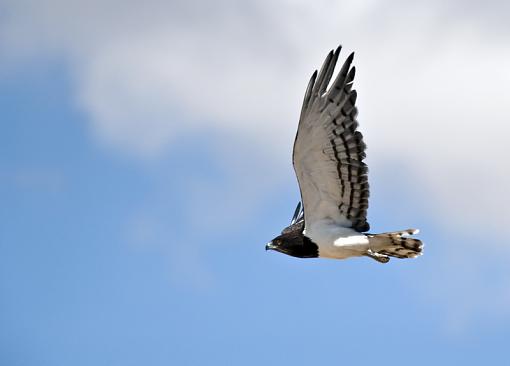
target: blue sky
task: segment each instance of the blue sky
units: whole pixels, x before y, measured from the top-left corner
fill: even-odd
[[[510,153],[504,141],[508,128],[504,119],[510,78],[508,40],[510,32],[499,16],[508,5],[495,3],[492,12],[471,7],[462,16],[435,2],[414,9],[401,4],[382,13],[380,2],[368,2],[356,7],[329,3],[248,2],[241,6],[222,0],[204,16],[198,9],[206,3],[127,2],[118,14],[119,2],[20,2],[5,1],[1,26],[0,99],[2,118],[0,142],[0,365],[150,365],[371,364],[500,364],[507,358],[505,346],[510,324],[510,251],[501,228],[508,219],[506,183],[510,180],[503,158]],[[374,232],[417,226],[426,245],[425,255],[415,260],[393,260],[385,266],[365,258],[346,261],[300,260],[264,250],[264,245],[288,223],[299,194],[289,159],[302,94],[310,74],[338,42],[356,51],[361,130],[367,139],[371,189],[369,220]]]

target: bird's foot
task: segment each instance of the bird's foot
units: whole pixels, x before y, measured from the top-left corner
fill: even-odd
[[[369,249],[364,255],[377,261],[381,263],[385,263],[389,262],[390,258],[388,256],[374,252],[373,251]]]

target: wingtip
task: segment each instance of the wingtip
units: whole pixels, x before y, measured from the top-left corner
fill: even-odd
[[[317,81],[318,72],[316,69],[311,76],[310,79],[309,83],[310,93],[312,90],[312,88],[315,83],[316,79]]]
[[[346,83],[352,83],[354,80],[356,72],[356,67],[354,66],[352,66],[346,78]]]

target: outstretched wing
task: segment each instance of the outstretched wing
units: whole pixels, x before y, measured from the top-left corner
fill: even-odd
[[[354,53],[349,56],[329,89],[328,85],[332,76],[341,48],[340,46],[335,52],[330,51],[318,75],[314,72],[306,90],[293,152],[293,163],[301,191],[306,227],[319,220],[332,220],[339,225],[353,228],[360,232],[370,230],[366,217],[368,205],[369,188],[367,174],[368,170],[363,160],[365,156],[365,146],[361,133],[357,130],[358,124],[356,120],[357,111],[355,104],[357,95],[355,90],[351,90],[356,68],[351,67]]]

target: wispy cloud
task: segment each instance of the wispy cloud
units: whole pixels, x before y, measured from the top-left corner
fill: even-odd
[[[24,191],[32,191],[48,193],[60,193],[66,185],[66,181],[64,176],[60,172],[50,168],[30,166],[15,167],[1,169],[0,172],[0,183],[7,187],[11,186]]]

